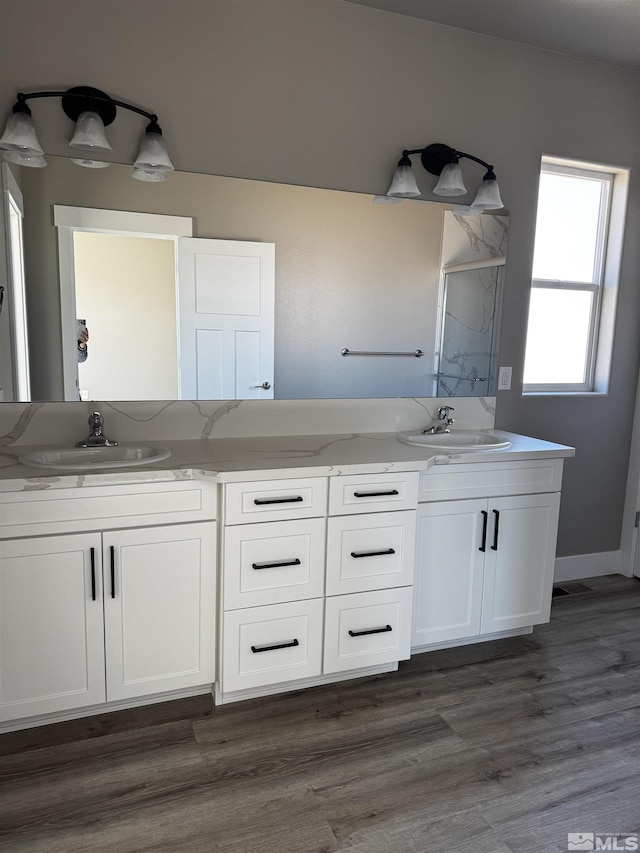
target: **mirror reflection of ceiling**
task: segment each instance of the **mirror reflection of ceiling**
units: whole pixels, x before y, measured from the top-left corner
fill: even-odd
[[[640,70],[640,3],[636,0],[347,0],[350,2],[429,21],[597,62]]]
[[[175,172],[165,184],[131,181],[130,167],[116,165],[101,170],[81,169],[66,159],[52,157],[46,170],[23,170],[20,176],[25,206],[25,250],[30,342],[32,400],[65,400],[63,387],[57,245],[51,206],[56,205],[192,217],[194,238],[275,244],[275,339],[273,375],[258,374],[250,380],[253,389],[236,397],[289,399],[306,398],[428,397],[436,394],[434,379],[442,264],[505,254],[507,217],[487,215],[460,218],[458,246],[453,257],[442,258],[444,212],[453,207],[449,204],[404,201],[398,204],[375,204],[369,195],[206,175]],[[146,335],[144,347],[114,326],[119,313],[124,321],[128,299],[121,297],[108,326],[128,354],[122,369],[144,377],[145,358],[155,359]],[[150,399],[134,387],[122,394],[116,385],[106,396],[87,389],[85,399]],[[424,357],[343,357],[343,349],[369,352],[424,352]],[[140,324],[152,328],[158,300],[146,297],[148,304],[134,308]],[[97,352],[97,321],[89,357]],[[262,382],[270,386],[269,394],[262,392]],[[106,372],[116,371],[115,359]],[[84,318],[92,334],[91,317]]]

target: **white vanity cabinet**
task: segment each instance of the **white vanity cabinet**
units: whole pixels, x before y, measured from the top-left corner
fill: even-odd
[[[87,706],[105,702],[105,666],[100,533],[79,534],[0,542],[0,721],[4,721]]]
[[[13,535],[0,541],[0,722],[131,700],[209,685],[215,680],[216,595],[216,532],[214,520],[200,520],[215,515],[216,487],[210,484],[160,484],[85,488],[53,490],[25,502],[25,493],[2,494],[2,532]],[[41,536],[71,526],[88,532]],[[78,501],[83,506],[75,520],[71,514]],[[160,518],[164,524],[145,526]],[[169,524],[176,514],[181,523]]]
[[[392,665],[409,656],[418,473],[408,473],[308,478],[227,484],[224,493],[223,563],[222,580],[223,613],[221,681],[218,700],[222,702],[291,688],[293,681],[299,686]]]
[[[412,648],[419,649],[525,628],[548,621],[550,612],[562,471],[562,459],[436,466],[422,475],[417,527],[416,570]]]

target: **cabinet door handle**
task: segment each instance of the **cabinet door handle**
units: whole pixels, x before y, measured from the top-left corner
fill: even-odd
[[[110,546],[110,563],[111,585],[111,598],[115,600],[115,550],[114,546]]]
[[[96,585],[95,548],[91,546],[90,551],[91,579],[91,583],[92,599],[94,602],[96,599]]]
[[[371,551],[351,552],[351,558],[357,558],[379,556],[392,555],[396,553],[393,548],[389,548],[385,550],[375,551]]]
[[[354,492],[354,496],[357,498],[369,497],[388,496],[395,496],[399,495],[399,491],[395,489],[385,491],[378,491],[358,492]]]
[[[348,631],[349,636],[356,637],[375,634],[389,632],[393,630],[390,625],[386,625],[385,627],[379,628],[360,631]]]
[[[493,543],[491,546],[491,550],[497,551],[498,549],[499,525],[499,521],[500,515],[499,511],[494,509],[493,512],[495,516],[495,520],[494,537]]]
[[[256,646],[252,645],[251,648],[252,653],[257,653],[270,651],[299,646],[299,641],[296,639],[292,640],[292,641],[274,645],[260,646]]]
[[[281,498],[259,499],[254,499],[254,505],[260,505],[277,504],[288,503],[301,502],[304,500],[302,496],[294,496],[292,497]]]
[[[301,561],[297,558],[296,559],[274,562],[252,563],[252,568],[255,570],[283,567],[294,566],[301,565]]]
[[[481,546],[479,548],[479,552],[485,552],[486,550],[487,533],[488,521],[488,512],[484,510],[481,513],[483,517],[482,542]]]

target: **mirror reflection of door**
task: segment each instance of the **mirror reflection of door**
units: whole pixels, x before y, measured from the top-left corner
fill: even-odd
[[[178,240],[181,398],[186,399],[273,399],[275,274],[275,245],[271,243],[188,238]]]
[[[452,264],[444,267],[444,296],[436,396],[490,396],[495,394],[501,298],[505,258],[493,258],[487,261]]]
[[[73,208],[57,208],[56,214],[65,220],[58,232],[61,262],[61,295],[66,285],[67,294],[61,301],[65,364],[65,400],[137,399],[141,400],[273,397],[274,279],[274,245],[239,241],[193,239],[178,235],[152,233],[158,217],[149,216],[149,234],[139,230],[146,214]],[[86,353],[77,354],[78,317],[85,321],[89,335]],[[103,220],[108,230],[97,227]],[[160,217],[170,221],[180,217]]]
[[[2,192],[0,209],[0,253],[0,401],[30,401],[30,373],[29,369],[23,236],[24,203],[21,191],[7,163],[2,165],[0,185]]]
[[[86,321],[89,338],[86,351],[86,360],[78,360],[78,385],[80,398],[87,400],[115,399],[120,394],[125,399],[177,399],[179,386],[177,356],[175,250],[173,241],[143,237],[84,232],[74,232],[75,297],[77,317]]]

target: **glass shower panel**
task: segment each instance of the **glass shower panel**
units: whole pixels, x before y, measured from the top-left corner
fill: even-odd
[[[436,387],[436,396],[494,396],[496,388],[498,344],[504,265],[486,266],[479,268],[472,268],[445,273],[443,315]]]

